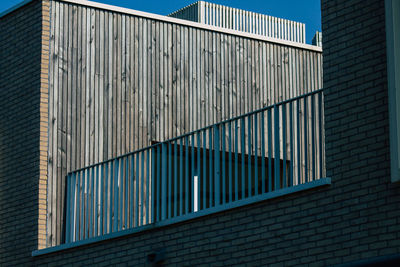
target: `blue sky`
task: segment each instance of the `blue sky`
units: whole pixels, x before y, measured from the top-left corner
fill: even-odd
[[[311,40],[316,30],[321,31],[320,0],[245,0],[207,0],[210,2],[247,10],[296,21],[306,23],[306,37],[307,43],[311,43]],[[166,15],[176,10],[195,2],[197,0],[137,0],[133,1],[113,0],[98,0],[98,2],[114,5],[157,14]],[[24,1],[22,0],[7,0],[3,1],[0,1],[0,13],[17,4]]]

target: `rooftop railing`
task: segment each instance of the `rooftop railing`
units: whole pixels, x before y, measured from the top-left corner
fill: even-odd
[[[65,242],[68,243],[155,223],[215,208],[222,210],[230,204],[246,200],[257,199],[261,196],[317,180],[325,176],[324,155],[323,92],[320,90],[298,97],[174,138],[110,160],[69,173],[67,177],[65,223]]]
[[[202,1],[198,1],[188,6],[178,10],[167,16],[194,21],[208,25],[226,28],[280,39],[301,43],[306,43],[305,30],[305,24],[285,19],[275,17],[253,12]]]

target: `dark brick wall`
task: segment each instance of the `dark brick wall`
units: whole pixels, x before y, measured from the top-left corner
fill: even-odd
[[[324,42],[324,77],[326,114],[326,139],[327,173],[332,179],[331,186],[276,199],[182,223],[112,240],[36,257],[32,263],[43,266],[68,265],[85,266],[89,265],[106,266],[114,265],[129,266],[142,266],[146,264],[146,257],[155,250],[165,247],[166,265],[171,266],[228,266],[297,265],[323,266],[400,253],[400,185],[390,183],[389,158],[388,122],[385,42],[383,1],[330,1],[322,1],[322,11]]]
[[[389,121],[388,116],[388,96],[387,87],[385,22],[384,1],[327,1],[322,1],[322,22],[324,37],[324,72],[327,174],[334,179],[331,192],[336,195],[334,204],[341,215],[341,224],[348,224],[339,231],[346,238],[341,246],[348,246],[348,251],[343,260],[350,260],[400,253],[400,185],[390,183]]]
[[[5,16],[0,19],[0,169],[0,266],[17,266],[31,262],[31,251],[37,249],[38,235],[38,189],[39,167],[39,113],[41,41],[41,5],[39,1],[35,1]]]
[[[306,265],[325,266],[400,253],[400,185],[390,183],[386,65],[384,19],[384,1],[330,1],[322,1],[322,11],[324,42],[324,78],[326,113],[326,141],[327,173],[332,179],[332,186],[314,191],[310,191],[211,216],[193,221],[141,233],[127,237],[38,257],[35,262],[42,264],[57,262],[61,264],[75,263],[79,265],[92,264],[106,265],[114,264],[142,266],[146,261],[146,255],[159,248],[166,248],[166,265],[188,266],[193,265],[227,266],[238,265],[260,266],[274,263],[280,265]]]

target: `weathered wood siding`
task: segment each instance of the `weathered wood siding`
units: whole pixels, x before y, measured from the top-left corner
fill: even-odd
[[[318,52],[192,27],[62,2],[52,1],[51,8],[49,118],[48,191],[48,245],[58,244],[61,239],[65,176],[70,171],[147,146],[153,141],[161,141],[237,115],[263,107],[322,87],[322,54]]]

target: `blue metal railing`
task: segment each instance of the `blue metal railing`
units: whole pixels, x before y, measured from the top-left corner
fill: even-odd
[[[221,122],[116,158],[69,173],[67,177],[65,223],[65,242],[67,243],[120,231],[188,214],[238,201],[296,185],[309,182],[324,177],[324,138],[322,89],[244,115]]]

